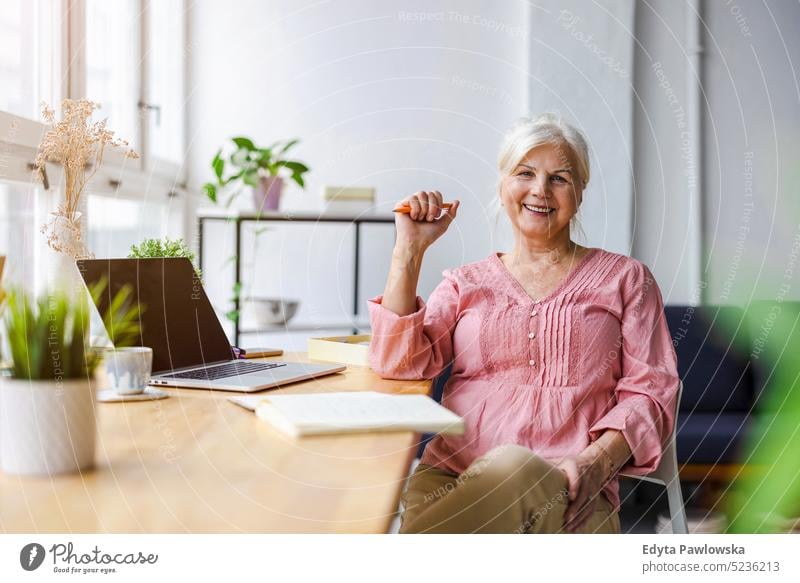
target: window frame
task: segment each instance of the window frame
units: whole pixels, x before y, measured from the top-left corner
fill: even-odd
[[[193,198],[187,188],[187,165],[152,158],[148,153],[148,119],[141,113],[148,89],[147,40],[147,11],[152,0],[137,0],[140,12],[139,46],[140,56],[138,93],[135,97],[139,114],[138,132],[141,145],[140,159],[132,160],[123,156],[121,152],[110,149],[106,151],[102,165],[88,186],[88,194],[143,201],[142,192],[151,196],[163,196],[165,200],[177,196],[181,198],[182,229],[184,237],[190,232],[192,222]],[[5,182],[40,186],[40,178],[35,174],[33,165],[41,139],[48,127],[40,121],[0,110],[0,181]],[[79,99],[86,95],[86,0],[60,0],[60,21],[65,28],[62,32],[60,46],[60,93],[64,98]],[[57,163],[47,163],[48,182],[55,186],[61,184],[61,169]],[[188,44],[188,6],[186,0],[180,0],[183,16],[182,20],[184,44]],[[183,129],[182,150],[187,151],[188,108],[184,107],[181,123]],[[187,103],[188,57],[184,57],[183,82],[180,90],[185,104]],[[86,202],[84,198],[82,205],[85,213]]]
[[[149,124],[150,116],[157,115],[148,107],[154,104],[148,103],[150,88],[150,65],[151,57],[148,50],[149,38],[150,6],[155,0],[139,0],[140,10],[140,76],[138,105],[140,124],[140,140],[145,171],[166,178],[173,178],[176,183],[185,187],[188,179],[186,164],[179,163],[154,156],[150,151],[150,129]],[[188,79],[189,73],[187,48],[188,44],[188,0],[179,0],[183,16],[181,23],[182,27],[183,47],[183,64],[182,81],[180,92],[184,106],[183,113],[180,123],[182,130],[181,151],[187,153],[188,139]]]
[[[131,160],[112,150],[106,152],[102,168],[97,172],[118,174],[122,171],[126,180],[140,181],[143,177],[149,182],[163,183],[171,190],[185,190],[187,183],[187,165],[155,158],[149,153],[147,116],[153,114],[145,109],[148,90],[148,60],[147,56],[148,32],[148,12],[151,0],[136,0],[140,10],[139,45],[140,58],[138,92],[135,97],[138,113],[137,139],[141,145],[139,160]],[[61,60],[62,81],[61,94],[64,98],[78,99],[86,97],[86,60],[85,49],[86,27],[86,0],[61,0],[62,20],[67,29],[62,33]],[[7,154],[9,159],[14,159],[13,172],[7,176],[0,168],[0,180],[29,182],[30,170],[21,173],[19,169],[32,162],[46,126],[43,122],[0,110],[0,154]],[[187,152],[188,107],[184,107],[181,121],[182,131],[182,151]],[[184,44],[188,43],[187,0],[180,0],[183,12],[183,30]],[[188,96],[187,87],[188,72],[187,57],[184,61],[183,83],[180,91],[185,105]],[[123,181],[118,176],[114,180]]]
[[[38,150],[38,146],[46,128],[42,123],[4,111],[0,111],[0,156],[2,160],[0,167],[0,181],[9,182],[27,183],[31,181],[33,174],[33,164]]]

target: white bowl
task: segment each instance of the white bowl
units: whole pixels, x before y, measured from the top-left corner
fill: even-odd
[[[286,324],[296,313],[299,306],[299,301],[295,300],[276,298],[248,298],[245,302],[245,315],[255,320],[258,327],[263,328],[278,326]]]

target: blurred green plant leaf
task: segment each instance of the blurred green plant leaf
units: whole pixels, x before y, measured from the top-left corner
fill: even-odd
[[[236,145],[239,148],[251,151],[255,150],[256,148],[252,140],[246,137],[241,136],[239,137],[235,137],[231,139]]]
[[[208,199],[215,203],[217,202],[217,190],[214,184],[209,182],[204,184],[203,187],[204,192]]]
[[[221,157],[221,149],[216,154],[212,160],[211,166],[218,181],[222,181],[222,177],[224,170],[225,165],[224,161]]]

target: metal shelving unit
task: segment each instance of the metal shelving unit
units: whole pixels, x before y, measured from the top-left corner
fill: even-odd
[[[353,225],[355,230],[354,245],[354,259],[353,318],[351,322],[341,322],[341,326],[334,326],[327,323],[313,324],[313,323],[278,326],[274,328],[258,330],[242,330],[240,324],[241,316],[240,301],[238,297],[234,300],[234,308],[240,315],[234,325],[234,344],[239,346],[241,334],[287,331],[308,331],[318,329],[333,329],[337,328],[350,329],[357,334],[359,321],[358,306],[358,297],[360,266],[360,229],[362,224],[394,224],[394,216],[390,214],[364,213],[359,215],[328,212],[270,212],[258,213],[251,211],[215,209],[203,209],[198,212],[198,259],[200,270],[204,272],[204,226],[206,221],[222,221],[234,224],[235,248],[235,276],[234,283],[242,283],[241,241],[242,235],[242,225],[249,222],[266,223],[337,223]]]

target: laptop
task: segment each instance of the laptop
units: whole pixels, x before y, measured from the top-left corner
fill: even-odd
[[[259,391],[343,371],[347,366],[281,362],[255,362],[235,358],[229,341],[207,297],[190,261],[185,258],[151,259],[104,259],[78,260],[77,265],[87,287],[106,279],[107,285],[96,305],[100,313],[104,313],[112,297],[127,283],[133,288],[132,300],[142,306],[143,313],[140,318],[140,345],[153,348],[153,372],[150,385],[248,392]]]

